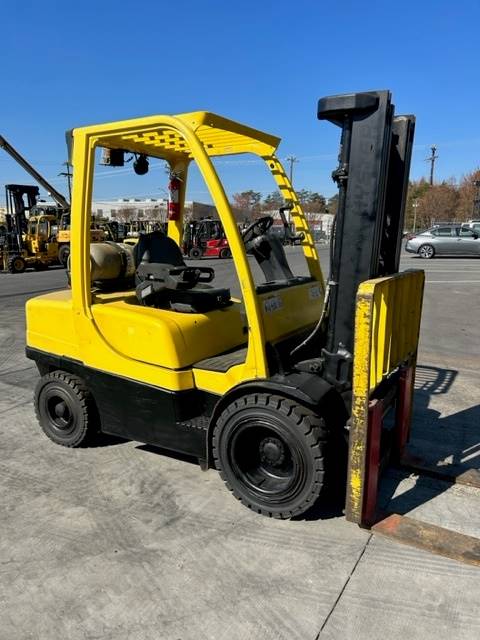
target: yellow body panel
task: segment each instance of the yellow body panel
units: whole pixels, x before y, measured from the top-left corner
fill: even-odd
[[[251,371],[244,363],[230,368],[225,372],[212,371],[203,369],[193,368],[193,374],[196,387],[205,391],[216,394],[223,395],[231,389],[241,383],[256,378],[255,371]]]
[[[74,359],[80,359],[80,347],[75,328],[71,290],[62,290],[29,299],[26,304],[27,330],[26,342],[28,346],[60,356],[65,355]]]
[[[115,350],[129,358],[172,369],[180,369],[185,368],[200,360],[220,354],[246,342],[246,333],[242,316],[240,303],[204,314],[179,313],[171,310],[140,306],[136,300],[135,293],[131,293],[121,299],[92,305],[93,317],[98,328],[108,342]]]
[[[318,321],[323,307],[323,291],[318,282],[312,282],[278,290],[259,295],[261,312],[266,340],[273,342],[312,325]]]
[[[30,299],[26,305],[27,329],[27,346],[52,354],[80,361],[86,366],[105,372],[151,384],[168,390],[177,391],[189,389],[193,387],[193,376],[191,370],[178,371],[141,362],[125,356],[106,341],[93,322],[87,335],[82,337],[77,332],[78,318],[73,311],[72,290],[65,290],[51,293]],[[146,350],[148,343],[143,343],[140,347]]]
[[[57,234],[57,240],[59,244],[66,244],[70,243],[71,235],[70,229],[60,229]],[[105,238],[105,232],[101,229],[90,229],[90,238],[92,242],[102,242]]]

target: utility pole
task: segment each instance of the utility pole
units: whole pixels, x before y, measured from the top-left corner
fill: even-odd
[[[70,204],[71,202],[71,181],[72,175],[70,169],[70,164],[68,161],[62,164],[67,167],[67,170],[58,174],[60,176],[66,177],[67,179],[68,186],[69,198]]]
[[[430,181],[429,181],[431,186],[433,185],[434,175],[434,167],[436,159],[439,157],[436,153],[437,148],[436,145],[432,145],[431,148],[431,156],[429,156],[426,160],[426,161],[431,163],[430,172]]]
[[[291,164],[290,165],[289,177],[291,185],[293,186],[293,165],[298,162],[298,160],[294,155],[287,157],[287,161]]]

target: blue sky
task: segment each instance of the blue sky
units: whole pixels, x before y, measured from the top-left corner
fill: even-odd
[[[398,113],[414,113],[417,117],[416,141],[411,174],[414,179],[428,174],[425,159],[432,143],[438,144],[437,180],[458,177],[480,165],[480,91],[479,54],[480,2],[476,0],[402,2],[323,2],[319,0],[288,2],[262,0],[185,2],[88,0],[77,3],[2,0],[2,47],[0,62],[2,85],[0,132],[60,188],[65,184],[57,175],[65,158],[64,131],[74,126],[157,113],[175,113],[203,109],[213,111],[283,137],[278,155],[283,158],[293,153],[300,160],[295,166],[295,186],[333,195],[335,188],[329,176],[337,160],[338,128],[316,120],[317,98],[334,93],[391,88]],[[96,198],[162,196],[167,179],[159,166],[140,178],[128,173],[110,174],[96,183]],[[220,166],[229,193],[250,188],[267,193],[274,186],[261,166],[252,162],[231,163]],[[0,157],[0,183],[32,181],[4,153]],[[190,198],[208,200],[204,186],[193,171]]]

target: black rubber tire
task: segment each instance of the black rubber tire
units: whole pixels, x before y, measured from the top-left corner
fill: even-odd
[[[219,253],[219,258],[224,259],[230,258],[232,257],[231,250],[227,247],[223,248],[222,248]]]
[[[26,263],[24,259],[19,255],[14,255],[9,258],[8,263],[8,271],[13,274],[18,273],[23,273],[26,268]]]
[[[54,442],[63,446],[73,448],[87,443],[89,439],[98,429],[97,411],[91,394],[81,379],[58,369],[41,377],[36,386],[34,402],[36,416],[44,433]],[[61,417],[58,411],[58,407],[67,409]],[[61,425],[62,420],[66,423]]]
[[[312,507],[319,497],[324,485],[326,447],[329,439],[329,432],[324,420],[307,408],[281,396],[264,393],[245,396],[234,401],[219,416],[213,431],[212,450],[215,465],[229,490],[247,507],[261,514],[277,518],[286,519],[300,515]],[[246,437],[248,433],[259,441],[258,448],[247,441]],[[266,446],[272,447],[276,458],[272,466]],[[289,460],[293,468],[290,481],[286,472]],[[252,479],[254,473],[262,478],[260,482]],[[280,442],[282,446],[275,449],[275,442]],[[246,473],[242,469],[242,464],[248,467]]]
[[[58,253],[58,259],[61,264],[66,268],[68,263],[68,259],[70,254],[70,247],[67,243],[67,245],[63,245],[59,248]]]
[[[417,254],[423,259],[432,259],[435,255],[435,248],[430,244],[424,244],[419,247]]]
[[[189,253],[189,257],[193,259],[200,259],[202,256],[202,250],[198,247],[194,247],[190,249]]]

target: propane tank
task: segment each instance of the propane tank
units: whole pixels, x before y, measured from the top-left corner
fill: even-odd
[[[127,279],[133,277],[135,272],[134,247],[127,244],[108,241],[102,242],[90,243],[90,259],[91,281],[109,281],[117,279]]]

